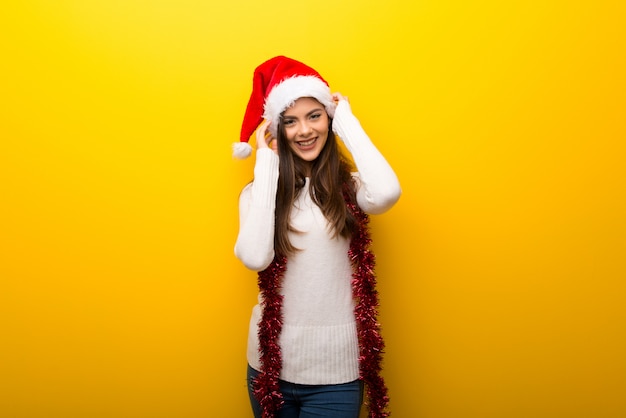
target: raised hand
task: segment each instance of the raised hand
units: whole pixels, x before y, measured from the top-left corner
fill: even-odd
[[[270,133],[269,129],[270,121],[265,119],[257,129],[256,132],[257,149],[269,148],[272,149],[278,155],[277,139]]]
[[[341,93],[336,92],[332,94],[333,102],[334,100],[335,104],[338,104],[339,101],[344,100],[348,102],[350,102],[349,101],[348,97],[342,95]]]

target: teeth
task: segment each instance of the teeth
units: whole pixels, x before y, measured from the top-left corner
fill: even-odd
[[[308,146],[314,143],[315,142],[315,138],[312,139],[307,141],[301,141],[297,143],[301,146]]]

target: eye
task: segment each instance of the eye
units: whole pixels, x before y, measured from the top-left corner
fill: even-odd
[[[286,127],[292,126],[295,122],[293,119],[284,119],[283,121],[283,125]]]
[[[312,120],[316,120],[320,118],[321,117],[321,113],[315,113],[310,116],[310,117]]]

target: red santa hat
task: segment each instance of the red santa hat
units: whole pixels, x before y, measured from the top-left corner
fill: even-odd
[[[240,134],[240,142],[233,144],[233,156],[242,159],[251,155],[252,149],[248,142],[251,136],[263,120],[267,118],[271,123],[269,129],[271,134],[276,138],[279,119],[284,111],[293,105],[296,100],[302,97],[312,97],[319,101],[325,108],[330,117],[334,117],[335,105],[328,84],[316,70],[302,63],[284,56],[277,56],[259,65],[255,70],[253,80],[253,90],[247,106]]]

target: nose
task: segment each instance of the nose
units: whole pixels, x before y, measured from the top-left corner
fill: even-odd
[[[307,121],[304,121],[300,123],[299,128],[299,135],[305,137],[306,137],[312,132],[312,128]]]

